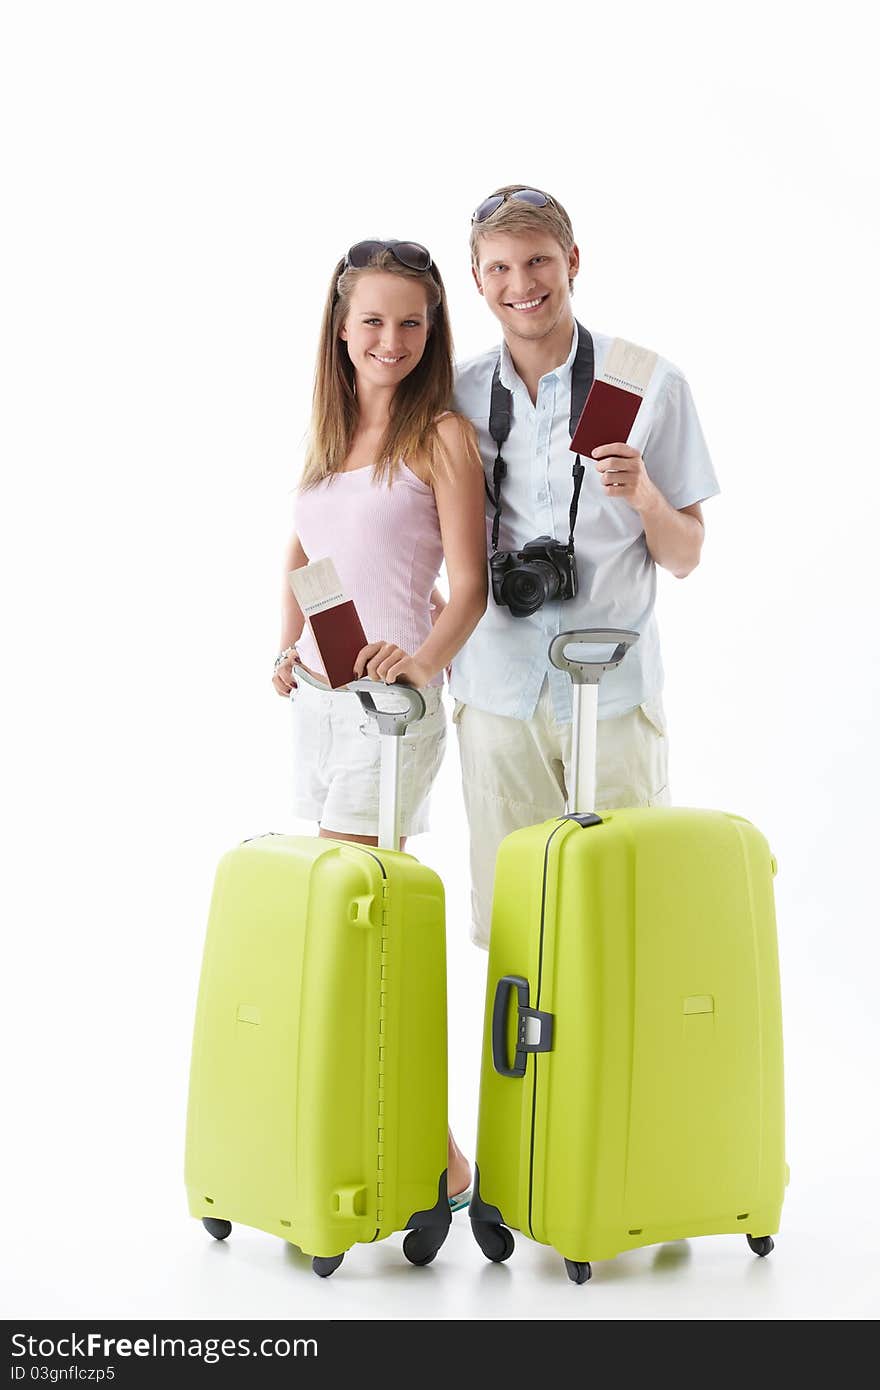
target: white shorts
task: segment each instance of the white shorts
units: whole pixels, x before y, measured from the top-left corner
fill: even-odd
[[[534,717],[528,721],[492,714],[455,701],[453,720],[458,732],[463,792],[470,833],[472,923],[471,936],[475,944],[488,949],[496,856],[501,842],[510,832],[564,814],[570,768],[571,725],[555,721],[548,685],[545,681]],[[616,717],[599,721],[597,743],[597,793],[595,810],[668,804],[666,727],[661,702],[657,700]]]
[[[294,784],[293,814],[299,818],[319,821],[322,828],[340,833],[372,836],[378,834],[380,737],[375,719],[367,715],[354,692],[325,693],[301,680],[291,699],[293,728]],[[422,719],[410,725],[402,737],[400,834],[409,837],[429,830],[429,794],[442,760],[446,738],[446,719],[441,686],[425,688],[426,712]]]

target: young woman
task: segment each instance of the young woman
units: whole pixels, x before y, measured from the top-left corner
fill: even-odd
[[[393,684],[397,679],[422,689],[427,705],[425,717],[410,729],[402,745],[401,841],[427,828],[427,803],[445,744],[445,716],[441,699],[443,672],[477,624],[486,607],[487,579],[483,470],[472,425],[446,408],[452,393],[452,346],[445,290],[427,248],[412,242],[365,241],[353,245],[334,270],[323,318],[316,373],[310,442],[295,508],[295,530],[285,559],[282,634],[272,682],[282,697],[295,690],[294,732],[298,786],[294,810],[303,817],[319,819],[319,835],[377,845],[379,744],[355,699],[326,694],[295,678],[296,663],[323,677],[319,653],[287,580],[287,573],[312,559],[331,557],[346,595],[353,599],[368,641],[357,657],[354,672]],[[449,1133],[448,1188],[453,1209],[468,1205],[471,1168]],[[433,585],[444,560],[450,588],[447,603]]]

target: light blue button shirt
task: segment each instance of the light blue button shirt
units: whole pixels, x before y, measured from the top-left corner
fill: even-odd
[[[656,570],[638,513],[625,501],[606,494],[593,460],[586,459],[574,538],[579,590],[574,599],[548,601],[534,614],[516,617],[489,594],[486,613],[452,664],[451,695],[481,709],[525,720],[533,717],[545,678],[549,679],[554,711],[560,722],[571,719],[571,678],[548,663],[547,651],[552,636],[577,628],[625,628],[641,635],[618,668],[604,675],[599,687],[599,718],[613,717],[661,695],[663,674],[655,615]],[[498,549],[516,551],[542,534],[567,543],[575,457],[570,448],[571,372],[576,350],[576,332],[566,362],[540,379],[535,404],[514,367],[506,344],[502,345],[500,381],[512,392],[510,433],[501,451],[508,468],[501,489],[502,510]],[[670,504],[679,510],[716,494],[719,489],[688,385],[677,367],[659,356],[627,443],[641,452],[648,474]],[[475,425],[490,491],[496,447],[488,430],[492,376],[499,356],[497,347],[457,368],[454,407]],[[613,338],[592,332],[598,377]],[[491,537],[493,506],[487,497],[487,537]]]

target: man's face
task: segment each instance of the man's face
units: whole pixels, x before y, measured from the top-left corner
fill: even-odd
[[[478,243],[479,263],[473,267],[474,278],[489,307],[502,324],[505,332],[524,339],[537,340],[549,334],[570,312],[569,280],[578,273],[579,253],[575,245],[567,256],[552,234],[541,231],[536,233],[500,234],[483,236]]]

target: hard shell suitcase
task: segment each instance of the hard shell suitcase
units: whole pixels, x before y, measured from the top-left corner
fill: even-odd
[[[312,1256],[317,1274],[331,1274],[350,1247],[408,1229],[403,1252],[416,1265],[432,1261],[448,1232],[451,1219],[446,1187],[447,1127],[446,993],[444,892],[439,876],[404,852],[320,838],[267,835],[247,841],[223,856],[216,876],[202,967],[191,1065],[185,1173],[190,1212],[218,1239],[226,1238],[234,1221],[281,1236]],[[425,711],[418,691],[393,688],[408,704],[402,713],[380,713],[368,691],[389,690],[372,681],[351,683],[383,736],[380,844],[398,846],[399,752],[406,725]]]
[[[749,822],[721,812],[671,808],[628,809],[592,814],[595,780],[595,720],[599,674],[620,662],[637,634],[590,631],[564,634],[551,643],[550,658],[574,676],[574,813],[507,836],[497,859],[490,944],[474,1193],[469,1210],[475,1237],[489,1260],[505,1260],[515,1248],[510,1226],[562,1253],[570,1279],[582,1284],[591,1274],[590,1262],[639,1246],[704,1234],[742,1232],[757,1255],[769,1254],[779,1223],[785,1183],[781,1012],[772,878],[776,867],[765,839]],[[617,644],[610,661],[568,661],[564,651],[574,642]]]

